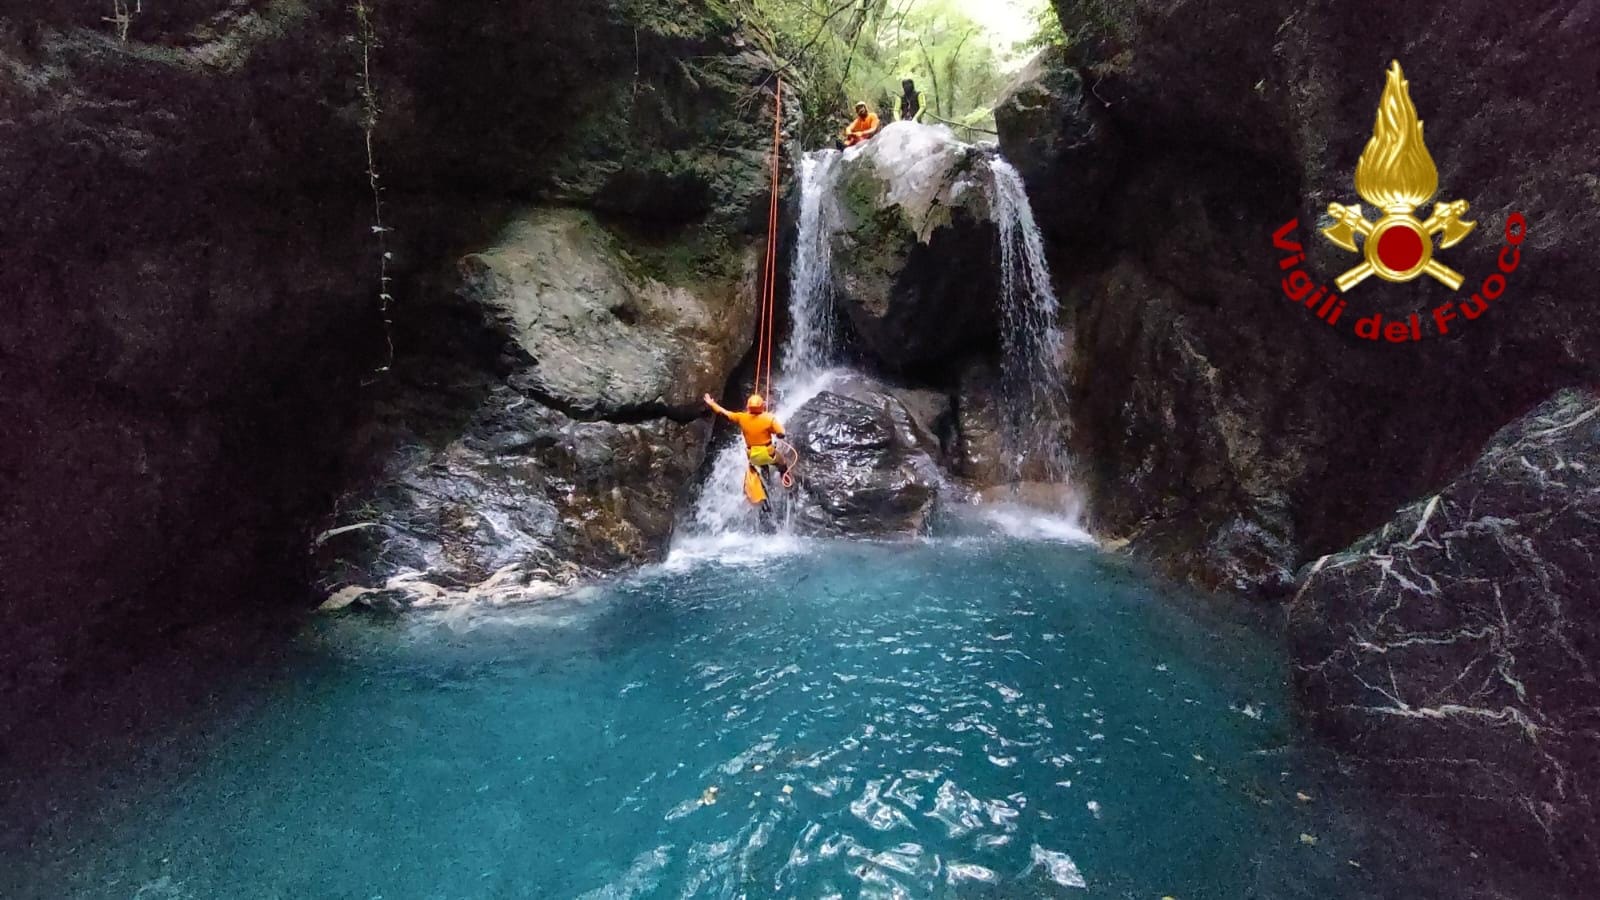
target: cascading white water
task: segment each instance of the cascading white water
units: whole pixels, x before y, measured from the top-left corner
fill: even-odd
[[[831,274],[832,236],[837,227],[839,215],[835,190],[842,153],[834,150],[823,150],[807,154],[800,163],[800,212],[795,253],[791,274],[789,304],[791,323],[791,333],[782,357],[785,380],[808,378],[834,361],[833,284]]]
[[[1001,256],[1002,365],[1001,374],[1003,441],[1011,481],[1019,480],[1029,462],[1042,467],[1043,481],[1062,482],[1067,476],[1067,461],[1056,430],[1066,417],[1066,393],[1061,371],[1066,343],[1058,323],[1058,301],[1052,287],[1042,236],[1035,220],[1019,172],[1004,159],[995,154],[987,160],[992,179],[990,194],[991,214],[998,227]]]
[[[780,356],[781,368],[768,404],[779,417],[798,408],[825,388],[836,355],[831,249],[832,237],[840,222],[835,188],[842,154],[834,149],[806,153],[799,166],[800,213],[789,287],[790,335]],[[752,533],[756,515],[744,497],[742,485],[746,464],[743,442],[736,434],[714,452],[712,464],[685,529],[688,540],[703,540],[722,535]]]
[[[821,392],[840,372],[838,367],[831,244],[843,224],[838,191],[843,165],[870,163],[887,184],[886,201],[907,210],[913,221],[929,222],[934,205],[951,203],[974,184],[966,178],[951,181],[947,176],[958,158],[981,151],[959,142],[943,127],[896,123],[867,145],[844,153],[827,149],[806,154],[799,165],[800,217],[789,285],[790,335],[779,356],[781,367],[769,404],[781,419]],[[1000,236],[1002,341],[1002,447],[1013,482],[1028,474],[1046,481],[1064,482],[1067,470],[1054,428],[1066,414],[1060,366],[1064,345],[1042,240],[1019,174],[1003,158],[986,153],[989,176],[984,185]],[[756,533],[756,514],[743,497],[742,480],[746,465],[743,443],[735,434],[715,451],[709,473],[674,548],[690,558],[708,552],[727,562],[743,550],[759,556],[783,547],[769,538],[754,544],[746,538]]]

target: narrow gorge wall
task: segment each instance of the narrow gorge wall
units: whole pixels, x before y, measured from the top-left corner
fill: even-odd
[[[674,302],[666,285],[712,272],[727,303],[739,286],[765,183],[770,60],[731,17],[695,3],[517,4],[415,0],[373,3],[372,73],[379,109],[372,145],[384,201],[393,328],[379,314],[379,253],[363,128],[360,27],[349,2],[186,0],[142,6],[123,38],[104,20],[109,4],[71,2],[0,17],[0,274],[12,298],[0,335],[3,596],[0,683],[8,699],[1,729],[54,703],[91,671],[120,671],[147,656],[181,652],[186,633],[217,618],[310,601],[308,549],[345,484],[380,484],[398,449],[437,453],[470,429],[477,407],[529,362],[506,349],[515,337],[464,286],[460,257],[507,246],[515,226],[552,206],[581,210],[616,267],[640,290],[596,314],[646,331],[657,324],[642,296]],[[522,402],[565,429],[571,417],[622,431],[683,419],[683,398],[580,408],[531,383]],[[674,471],[692,474],[703,438],[677,436],[622,445],[631,460],[665,452]],[[741,354],[737,316],[699,378],[718,384]]]
[[[1593,834],[1594,640],[1593,582],[1600,532],[1577,527],[1569,514],[1589,504],[1584,469],[1592,400],[1568,394],[1523,423],[1507,426],[1563,387],[1595,384],[1600,326],[1590,314],[1599,241],[1600,97],[1600,7],[1570,4],[1249,2],[1221,12],[1212,3],[1059,2],[1068,48],[1038,63],[997,112],[1003,147],[1021,170],[1048,229],[1072,327],[1073,436],[1096,527],[1179,580],[1252,598],[1289,601],[1300,710],[1315,731],[1374,775],[1388,794],[1438,811],[1473,846],[1578,885],[1600,870]],[[1404,285],[1371,281],[1344,292],[1343,328],[1330,327],[1284,296],[1274,232],[1295,218],[1315,283],[1329,283],[1356,260],[1321,237],[1329,202],[1356,203],[1353,179],[1391,59],[1401,61],[1439,174],[1439,200],[1468,199],[1477,230],[1441,255],[1468,279],[1458,294],[1427,278]],[[1527,217],[1527,237],[1505,291],[1476,322],[1458,317],[1445,337],[1433,326],[1432,311],[1448,299],[1462,304],[1496,266],[1511,213]],[[1397,344],[1359,339],[1348,326],[1373,314],[1428,323],[1427,340]],[[1524,467],[1505,448],[1527,447]]]
[[[1564,384],[1592,379],[1600,330],[1580,300],[1597,280],[1588,258],[1600,227],[1592,211],[1600,114],[1592,87],[1599,62],[1586,52],[1600,30],[1596,10],[1563,7],[1423,4],[1395,21],[1382,4],[1251,3],[1222,16],[1204,4],[1062,3],[1058,6],[1071,41],[1065,55],[1041,67],[999,110],[1003,148],[1023,172],[1052,241],[1077,339],[1072,374],[1078,434],[1100,528],[1132,539],[1171,572],[1208,587],[1283,596],[1298,565],[1346,543],[1464,466],[1493,431]],[[1479,227],[1447,255],[1475,285],[1494,267],[1508,213],[1520,210],[1530,222],[1522,267],[1488,317],[1416,345],[1373,343],[1323,324],[1282,296],[1274,230],[1297,217],[1310,271],[1331,282],[1353,259],[1318,236],[1329,201],[1354,202],[1354,162],[1370,136],[1384,71],[1395,57],[1402,61],[1439,171],[1441,198],[1468,197]],[[1388,319],[1429,312],[1451,292],[1427,278],[1404,286],[1369,282],[1347,293],[1346,321],[1381,310]]]

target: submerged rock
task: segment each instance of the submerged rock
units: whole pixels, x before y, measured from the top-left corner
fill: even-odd
[[[857,536],[918,533],[926,526],[936,506],[942,484],[939,469],[929,451],[939,445],[917,422],[903,404],[890,394],[857,385],[848,389],[853,396],[826,391],[803,404],[788,422],[790,438],[801,452],[796,517],[800,530],[810,533]]]
[[[1307,570],[1288,615],[1300,709],[1314,729],[1379,772],[1388,789],[1494,834],[1497,848],[1540,866],[1554,865],[1574,883],[1590,884],[1600,865],[1600,575],[1600,393],[1567,390],[1498,434],[1474,464],[1435,495],[1402,509],[1393,520],[1346,550],[1319,560]]]

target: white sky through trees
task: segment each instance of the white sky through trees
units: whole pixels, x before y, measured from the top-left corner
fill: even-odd
[[[1008,58],[1014,45],[1032,37],[1035,31],[1037,14],[1048,4],[1048,0],[953,0],[955,6],[977,23],[983,26],[990,35],[992,45],[1003,58]]]

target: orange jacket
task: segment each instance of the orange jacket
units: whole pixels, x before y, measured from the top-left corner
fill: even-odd
[[[784,435],[784,428],[770,412],[755,414],[738,411],[726,411],[725,415],[740,427],[747,446],[752,447],[770,445],[774,436]]]
[[[859,116],[852,121],[847,130],[847,138],[857,141],[870,137],[880,126],[880,120],[875,114],[869,111],[865,116]]]

